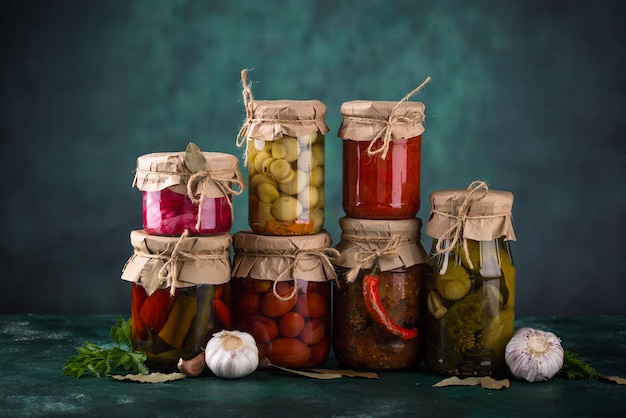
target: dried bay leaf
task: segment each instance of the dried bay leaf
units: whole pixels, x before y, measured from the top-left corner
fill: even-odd
[[[186,377],[183,373],[173,372],[175,373],[164,373],[154,372],[156,373],[144,374],[137,374],[117,375],[109,374],[109,376],[116,380],[121,381],[129,381],[143,383],[161,383],[165,382],[178,380],[182,379]]]
[[[184,160],[186,166],[191,173],[196,173],[200,171],[206,170],[206,160],[199,147],[190,141],[185,151]]]
[[[626,378],[624,378],[617,376],[606,376],[602,378],[608,381],[622,385],[626,384]]]
[[[147,262],[144,266],[141,273],[141,283],[145,290],[148,296],[150,295],[160,288],[163,283],[164,278],[159,277],[159,273],[162,268],[165,264],[163,260],[159,259],[152,259]]]
[[[497,380],[492,378],[488,376],[482,377],[470,377],[462,379],[456,376],[451,376],[453,377],[446,378],[437,383],[432,386],[435,387],[458,386],[471,386],[480,385],[482,388],[487,389],[498,390],[502,388],[508,388],[510,385],[510,381],[507,379]]]
[[[483,389],[489,389],[498,390],[503,388],[508,388],[510,385],[510,381],[507,379],[498,380],[491,378],[493,377],[486,376],[482,378],[480,384]]]
[[[379,379],[379,377],[376,373],[372,372],[358,372],[351,370],[345,370],[323,369],[310,369],[313,371],[320,373],[333,373],[348,377],[359,377],[371,379]]]

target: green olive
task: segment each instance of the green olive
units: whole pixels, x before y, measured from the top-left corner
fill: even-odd
[[[321,186],[324,182],[324,171],[322,167],[318,166],[311,170],[310,177],[310,184],[313,186],[317,187]]]
[[[269,183],[275,186],[276,187],[278,183],[275,180],[268,176],[262,173],[256,173],[251,177],[249,186],[250,190],[256,190],[256,189],[260,184],[265,183]]]
[[[252,158],[254,166],[256,172],[263,172],[263,165],[266,160],[272,157],[272,156],[269,152],[265,151],[257,152],[255,156],[254,153],[251,153]]]
[[[270,183],[266,182],[259,185],[256,189],[259,200],[263,202],[270,203],[274,202],[279,196],[279,193],[275,186]]]
[[[301,203],[293,197],[284,195],[276,199],[272,204],[271,213],[277,220],[282,221],[292,221],[296,220],[303,210]]]
[[[284,159],[290,162],[295,161],[298,157],[300,151],[300,147],[297,140],[293,137],[286,136],[282,138],[273,141],[271,151],[273,157],[279,159]]]
[[[322,185],[321,187],[317,187],[318,193],[318,198],[317,207],[319,208],[323,208],[324,206],[324,188]]]
[[[324,148],[324,144],[314,144],[311,149],[314,156],[316,160],[317,165],[323,165],[325,160]]]
[[[284,183],[279,184],[280,190],[286,193],[291,195],[295,195],[302,191],[307,185],[309,176],[308,177],[307,173],[301,170],[297,170],[295,176],[291,181]]]
[[[319,201],[319,197],[318,188],[309,186],[307,187],[297,194],[298,199],[304,208],[309,208],[316,207]]]
[[[283,159],[274,159],[269,166],[269,172],[271,176],[280,181],[282,179],[286,178],[290,173],[292,171],[289,162]]]

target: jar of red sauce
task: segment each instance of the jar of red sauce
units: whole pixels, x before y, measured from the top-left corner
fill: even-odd
[[[336,276],[328,255],[331,236],[326,231],[315,235],[291,237],[265,236],[243,231],[233,235],[234,255],[231,284],[233,328],[250,333],[256,340],[260,359],[267,358],[272,364],[290,368],[314,367],[323,364],[330,352],[331,342],[331,280]]]
[[[343,367],[382,370],[397,370],[415,368],[421,360],[423,339],[421,334],[422,288],[426,272],[426,254],[419,240],[420,219],[415,218],[408,220],[365,220],[345,217],[339,220],[342,231],[342,238],[336,248],[341,254],[334,262],[339,278],[333,292],[333,353]]]
[[[144,231],[154,235],[181,235],[185,230],[194,235],[205,235],[220,234],[230,231],[233,219],[232,194],[240,194],[245,184],[238,169],[238,160],[236,156],[217,152],[202,152],[191,143],[184,153],[154,153],[141,156],[137,159],[137,168],[133,185],[142,190],[142,214]],[[233,190],[233,185],[239,186]]]
[[[131,341],[134,350],[142,351],[147,355],[146,364],[150,370],[163,370],[176,371],[179,358],[190,359],[201,354],[212,334],[231,327],[230,298],[230,249],[232,238],[229,233],[204,237],[190,236],[186,233],[178,237],[148,235],[144,230],[131,231],[130,238],[134,251],[124,267],[121,279],[131,282]]]
[[[399,102],[355,100],[343,103],[341,109],[343,120],[338,135],[343,141],[343,209],[348,217],[366,219],[406,219],[415,217],[420,207],[421,142],[423,133],[424,105],[418,102]]]

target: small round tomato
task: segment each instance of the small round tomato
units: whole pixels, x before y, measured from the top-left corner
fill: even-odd
[[[279,317],[290,311],[296,304],[298,300],[298,295],[296,294],[292,297],[288,299],[284,300],[280,299],[273,291],[270,291],[264,295],[261,302],[261,310],[263,314],[269,317]]]
[[[315,344],[311,346],[311,362],[313,366],[321,365],[327,358],[329,354],[330,350],[331,340],[329,335],[327,335],[322,338],[322,340]]]
[[[301,314],[294,312],[288,312],[282,316],[279,321],[279,329],[281,334],[286,337],[297,337],[300,333],[304,327],[305,321]]]
[[[308,345],[304,343],[300,340],[295,338],[277,338],[271,342],[271,349],[268,351],[267,355],[271,362],[276,365],[286,367],[301,367],[306,366],[311,355],[311,351]]]
[[[304,343],[311,345],[318,343],[326,334],[326,327],[323,321],[318,319],[314,319],[306,321],[302,330],[299,337]]]

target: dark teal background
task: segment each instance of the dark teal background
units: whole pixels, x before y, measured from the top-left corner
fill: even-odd
[[[428,193],[440,189],[465,187],[475,179],[486,180],[492,188],[514,192],[514,224],[518,241],[512,245],[518,268],[517,315],[626,314],[624,261],[626,145],[626,57],[624,25],[626,7],[622,1],[445,1],[240,0],[236,1],[2,1],[0,8],[1,81],[0,90],[1,271],[0,313],[96,313],[129,311],[130,287],[118,277],[130,253],[129,231],[141,227],[140,191],[131,188],[136,156],[156,151],[182,151],[190,140],[207,150],[241,154],[234,141],[244,116],[239,75],[241,68],[253,69],[249,75],[256,99],[318,99],[328,105],[326,225],[336,244],[341,206],[341,143],[336,137],[341,102],[357,99],[398,100],[430,75],[433,81],[414,99],[426,103],[426,131],[423,138],[421,219],[428,219]],[[247,196],[235,196],[236,218],[233,232],[247,228]],[[423,236],[423,245],[429,249],[431,238]]]

